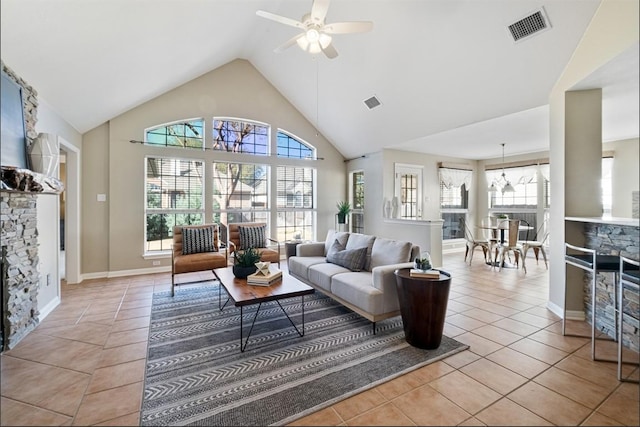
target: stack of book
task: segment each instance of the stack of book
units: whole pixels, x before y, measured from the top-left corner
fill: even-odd
[[[432,269],[428,270],[424,270],[414,269],[412,268],[410,271],[410,277],[427,278],[439,278],[440,276],[440,272],[441,271]]]
[[[268,286],[281,280],[282,278],[282,271],[277,269],[273,268],[266,274],[260,270],[248,276],[247,277],[247,284],[249,285]]]

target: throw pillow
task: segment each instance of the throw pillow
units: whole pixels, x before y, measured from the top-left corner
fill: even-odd
[[[185,227],[182,229],[183,239],[182,253],[185,255],[197,253],[217,251],[214,240],[214,225],[206,227],[190,228]]]
[[[357,272],[363,269],[366,259],[367,249],[366,247],[346,250],[344,246],[336,239],[330,248],[325,261],[347,268],[352,271]]]
[[[256,248],[262,248],[266,247],[266,225],[262,225],[260,226],[238,226],[239,234],[240,245],[241,249]]]

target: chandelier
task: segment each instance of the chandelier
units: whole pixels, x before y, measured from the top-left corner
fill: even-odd
[[[488,190],[492,193],[496,193],[498,190],[498,186],[495,184],[501,185],[502,181],[505,183],[501,190],[502,194],[509,192],[515,192],[515,188],[511,185],[510,181],[506,177],[504,170],[504,149],[505,143],[502,143],[502,173],[500,179],[494,180]]]

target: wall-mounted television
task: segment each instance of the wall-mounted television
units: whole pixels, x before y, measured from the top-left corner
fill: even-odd
[[[1,118],[0,127],[0,164],[3,166],[14,166],[20,168],[29,168],[29,162],[27,152],[27,143],[24,116],[23,107],[23,88],[5,73],[1,72],[0,111]]]

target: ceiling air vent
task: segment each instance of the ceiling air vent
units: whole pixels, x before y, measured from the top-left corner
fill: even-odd
[[[511,35],[516,42],[552,28],[543,8],[542,8],[515,22],[507,27]]]
[[[368,108],[370,110],[382,104],[381,103],[376,97],[377,96],[373,96],[363,101]]]

